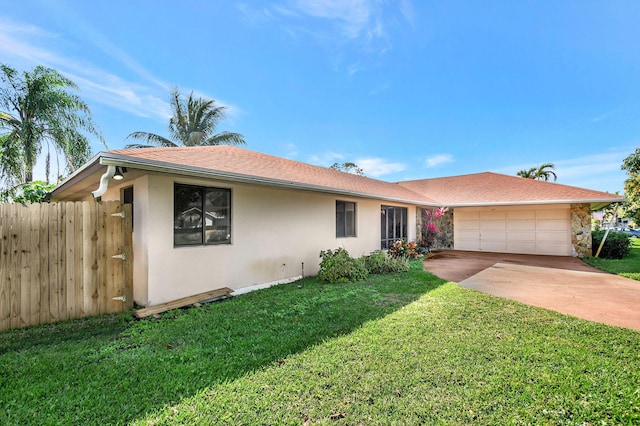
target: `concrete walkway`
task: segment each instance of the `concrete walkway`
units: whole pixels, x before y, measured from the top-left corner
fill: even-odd
[[[545,308],[584,319],[632,329],[640,331],[640,282],[604,272],[594,268],[576,258],[569,257],[524,255],[478,252],[456,251],[443,251],[424,261],[424,265],[426,270],[443,279],[456,282],[465,287],[531,305]]]

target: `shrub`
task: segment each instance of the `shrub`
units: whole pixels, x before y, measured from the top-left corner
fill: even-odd
[[[380,274],[400,272],[407,272],[409,269],[409,263],[407,258],[401,257],[393,257],[381,251],[377,251],[365,257],[364,258],[365,267],[370,274]]]
[[[396,240],[389,248],[389,254],[393,257],[399,257],[404,258],[415,259],[419,257],[420,255],[417,250],[418,246],[415,242],[412,241],[406,242],[402,240]]]
[[[628,235],[622,233],[610,231],[599,255],[600,258],[617,259],[621,259],[629,254],[630,252],[631,241]],[[602,230],[592,231],[592,254],[595,256],[606,231]]]
[[[319,279],[332,283],[340,283],[365,280],[368,276],[368,272],[363,258],[355,259],[350,256],[346,249],[342,248],[334,250],[328,250],[320,252],[321,261],[318,276]]]

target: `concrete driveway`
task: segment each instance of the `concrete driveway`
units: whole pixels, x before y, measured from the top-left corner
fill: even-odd
[[[531,305],[545,308],[584,319],[632,329],[640,331],[640,282],[604,272],[587,265],[579,259],[570,257],[525,255],[460,251],[441,251],[425,261],[424,266],[426,270],[443,279],[456,282],[465,287]]]

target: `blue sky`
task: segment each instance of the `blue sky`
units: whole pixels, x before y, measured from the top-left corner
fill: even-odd
[[[79,84],[81,97],[88,103],[110,149],[121,149],[129,132],[146,131],[166,135],[171,88],[212,98],[228,107],[227,118],[218,129],[243,133],[249,149],[323,166],[346,161],[356,162],[368,176],[388,181],[436,177],[489,171],[510,174],[548,162],[555,163],[559,183],[622,193],[625,174],[620,168],[622,160],[640,146],[640,1],[583,1],[277,0],[272,1],[42,0],[0,0],[0,61],[25,70],[42,63],[60,71]]]

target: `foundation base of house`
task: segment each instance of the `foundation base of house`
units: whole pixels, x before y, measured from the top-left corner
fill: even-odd
[[[232,291],[231,295],[235,296],[257,290],[264,289],[268,288],[275,285],[291,283],[299,280],[303,278],[302,274],[298,276],[287,278],[281,280],[269,282],[268,283],[258,284],[238,289]]]

